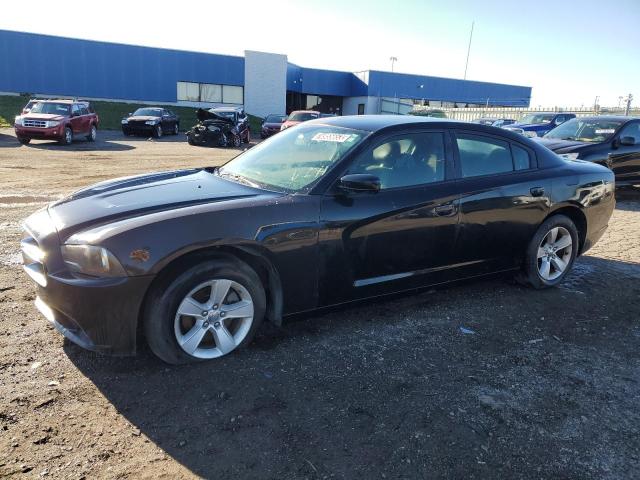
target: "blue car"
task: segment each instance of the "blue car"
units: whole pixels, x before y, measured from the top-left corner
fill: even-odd
[[[556,127],[569,120],[576,117],[576,115],[571,113],[565,113],[541,112],[539,113],[533,113],[525,115],[520,121],[504,127],[504,128],[516,131],[528,137],[541,137]]]

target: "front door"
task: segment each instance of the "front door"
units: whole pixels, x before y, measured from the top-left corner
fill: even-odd
[[[454,183],[449,138],[444,131],[426,131],[400,134],[385,138],[355,158],[344,174],[370,173],[380,178],[381,188],[378,192],[343,192],[337,184],[324,196],[321,209],[320,255],[323,260],[320,275],[320,305],[336,304],[354,298],[361,298],[436,282],[441,272],[451,264],[458,222],[457,199],[450,191]]]
[[[631,122],[622,128],[618,136],[618,148],[612,150],[609,156],[611,167],[615,175],[616,182],[640,183],[640,122]],[[629,137],[634,139],[635,145],[622,145],[619,140],[625,137]]]
[[[84,121],[84,117],[82,116],[81,107],[77,104],[73,104],[72,109],[70,122],[71,126],[74,136],[76,136],[80,134],[85,133]]]

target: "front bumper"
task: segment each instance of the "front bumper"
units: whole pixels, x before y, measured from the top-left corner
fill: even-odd
[[[136,124],[122,124],[122,130],[124,134],[143,135],[149,135],[153,134],[155,129],[156,125]]]
[[[26,227],[28,236],[21,241],[24,270],[35,283],[37,290],[36,307],[62,334],[81,347],[99,352],[120,355],[135,354],[138,323],[145,295],[155,276],[143,276],[108,278],[96,278],[72,274],[66,267],[62,258],[59,239],[46,210],[40,210],[26,220]]]
[[[55,127],[46,128],[30,127],[15,126],[15,132],[17,137],[29,139],[46,139],[59,140],[63,138],[64,134],[64,125],[61,124]]]
[[[145,294],[153,277],[135,277],[85,280],[76,278],[46,275],[46,286],[38,285],[35,304],[38,309],[56,329],[71,341],[88,350],[115,355],[134,355],[136,350],[138,319]]]

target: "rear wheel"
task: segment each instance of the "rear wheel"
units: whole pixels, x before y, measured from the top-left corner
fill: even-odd
[[[95,125],[91,125],[91,128],[89,133],[86,138],[89,141],[93,142],[96,140],[97,134],[97,129]]]
[[[64,130],[62,139],[60,141],[61,144],[66,145],[70,145],[73,141],[73,133],[70,127],[66,126]]]
[[[144,319],[144,329],[149,346],[156,355],[167,363],[176,364],[188,363],[218,358],[246,345],[250,342],[265,314],[266,302],[264,289],[258,276],[252,269],[242,262],[223,259],[205,261],[188,269],[154,288],[147,301]]]
[[[31,140],[30,138],[18,137],[17,138],[20,144],[26,145],[29,144]]]
[[[578,232],[572,220],[564,215],[554,215],[546,220],[539,228],[529,244],[526,255],[524,267],[524,276],[526,281],[535,288],[540,289],[554,286],[562,282],[571,269],[578,252],[579,244]]]

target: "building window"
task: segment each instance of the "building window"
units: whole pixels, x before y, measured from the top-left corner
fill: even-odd
[[[244,100],[244,88],[240,86],[187,82],[177,82],[177,100],[180,101],[216,103],[243,104]]]

